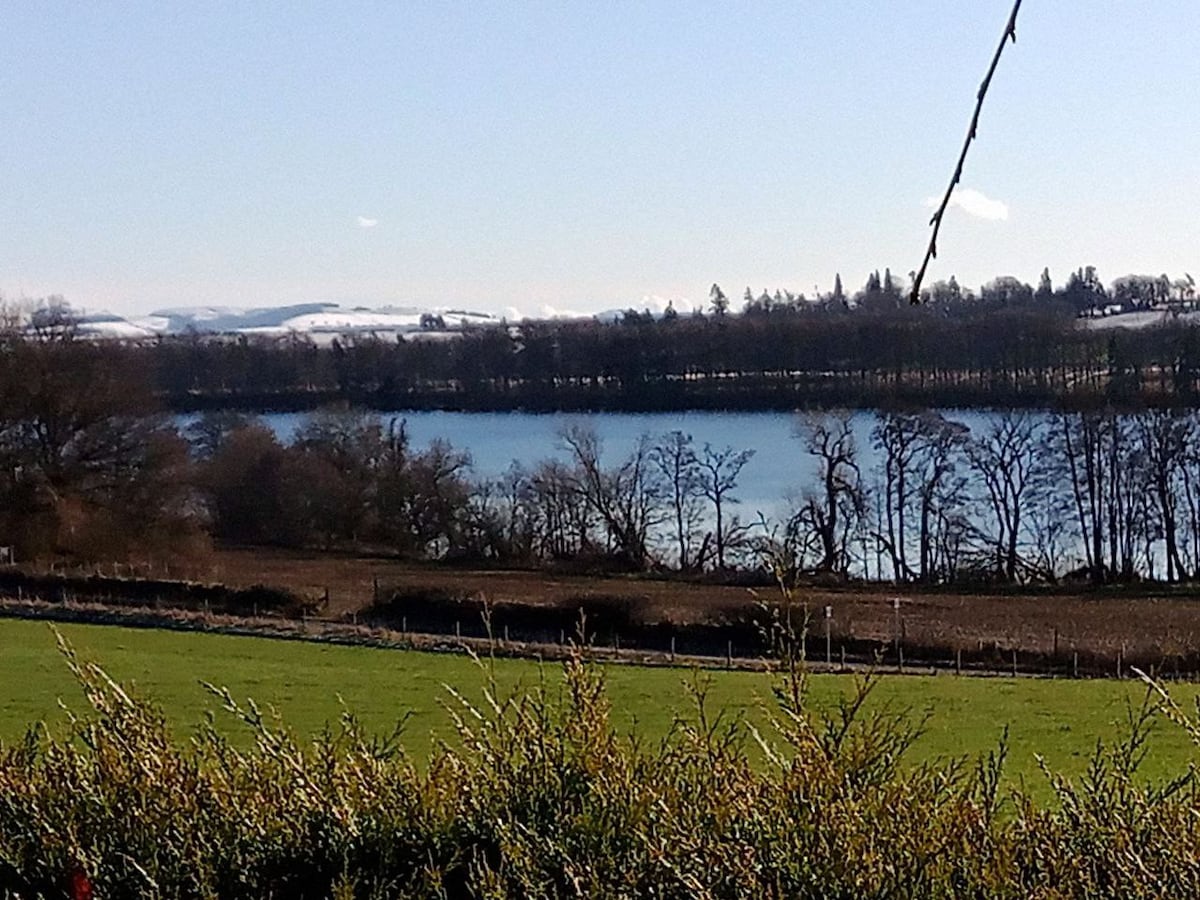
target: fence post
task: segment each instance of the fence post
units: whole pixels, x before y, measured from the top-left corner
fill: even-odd
[[[509,644],[509,627],[506,623],[503,628],[504,640],[504,644],[507,645]]]
[[[1079,665],[1078,654],[1077,650],[1073,652],[1073,677],[1077,679],[1079,676]]]
[[[825,615],[825,646],[826,665],[830,667],[832,663],[831,644],[831,632],[832,606],[826,605],[824,609]]]
[[[565,645],[565,630],[560,628],[559,644],[560,646]]]
[[[844,644],[840,648],[840,668],[843,672],[846,667],[846,654]]]
[[[673,634],[670,639],[670,660],[672,663],[675,662],[676,656],[676,638]]]
[[[1124,645],[1123,644],[1121,650],[1118,651],[1116,663],[1116,677],[1120,680],[1123,676],[1122,671],[1123,667],[1122,662],[1123,664]]]
[[[407,637],[408,633],[407,624],[407,619],[406,615],[402,617],[402,635]]]
[[[730,639],[727,643],[727,651],[726,658],[727,668],[732,668],[732,642]]]
[[[900,609],[901,601],[898,596],[892,599],[892,603],[894,612],[894,640],[899,669],[903,671],[903,659],[901,643],[901,620]]]
[[[1017,650],[1014,648],[1012,651],[1012,674],[1015,679],[1018,675]]]
[[[962,669],[962,650],[961,647],[956,648],[955,663],[955,675],[961,675]]]
[[[455,638],[461,640],[461,630],[460,621],[456,619],[455,622]]]

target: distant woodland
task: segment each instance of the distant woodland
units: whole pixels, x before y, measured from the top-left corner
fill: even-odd
[[[1068,575],[1093,582],[1200,579],[1200,417],[1195,410],[1160,408],[1121,413],[1115,405],[1050,413],[1006,410],[969,427],[927,407],[891,408],[877,417],[866,456],[843,410],[811,411],[797,417],[796,442],[789,448],[711,446],[701,434],[649,434],[625,457],[607,455],[595,431],[579,426],[563,429],[557,458],[523,461],[497,480],[475,477],[468,455],[442,441],[413,447],[403,422],[344,405],[314,412],[287,444],[254,417],[226,409],[207,412],[181,433],[153,388],[155,379],[192,359],[198,373],[244,377],[246,386],[292,389],[322,372],[367,371],[371,351],[382,369],[412,350],[467,362],[460,349],[495,342],[506,360],[532,352],[534,338],[513,354],[511,333],[497,330],[442,343],[367,344],[321,350],[303,342],[177,341],[148,346],[78,340],[67,324],[0,330],[0,546],[13,547],[18,558],[151,559],[203,553],[212,542],[390,553],[420,559],[521,566],[568,565],[610,570],[703,572],[756,569],[769,557],[780,571],[930,583],[1053,581]],[[1148,361],[1196,347],[1190,327],[1104,334],[1089,368],[1090,332],[1033,326],[1072,320],[1024,310],[1001,310],[949,319],[928,307],[903,316],[849,315],[842,319],[770,313],[609,326],[532,325],[548,346],[581,335],[577,348],[556,358],[564,369],[597,345],[697,350],[670,335],[727,335],[700,346],[719,354],[734,345],[752,353],[751,334],[772,345],[777,334],[832,334],[907,334],[930,354],[961,352],[981,390],[1002,382],[1011,393],[1047,374],[1029,359],[1054,357],[1054,383],[1072,385],[1071,376],[1093,378],[1096,401],[1120,387],[1186,399],[1197,387],[1191,361],[1154,369]],[[736,497],[741,468],[760,449],[806,459],[813,476],[782,519],[756,522],[739,509]],[[900,384],[956,387],[961,383],[927,361],[898,369]],[[984,348],[1015,348],[1013,335],[1025,334],[1028,359],[965,351],[973,338]],[[860,384],[889,385],[887,372],[872,368]],[[959,349],[939,347],[921,325]],[[471,383],[498,390],[495,375]]]
[[[1012,278],[995,279],[975,294],[951,281],[931,285],[921,306],[911,306],[889,273],[871,275],[862,289],[849,295],[837,281],[832,292],[813,299],[788,292],[745,292],[739,312],[716,284],[705,312],[657,317],[631,309],[615,321],[529,321],[446,333],[432,315],[426,332],[403,339],[348,335],[320,345],[307,336],[229,338],[198,334],[132,343],[113,343],[99,350],[116,368],[143,373],[150,390],[169,409],[303,410],[338,401],[378,409],[665,411],[683,409],[789,410],[806,407],[888,407],[908,404],[932,407],[1053,408],[1192,406],[1200,395],[1200,330],[1182,323],[1138,330],[1083,327],[1081,317],[1151,309],[1177,313],[1193,309],[1196,295],[1191,280],[1127,276],[1106,287],[1089,267],[1054,289],[1046,272],[1037,289]],[[63,327],[49,316],[44,332]]]

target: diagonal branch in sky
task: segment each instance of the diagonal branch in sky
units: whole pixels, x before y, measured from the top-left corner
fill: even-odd
[[[937,240],[942,222],[955,189],[960,182],[969,148],[976,135],[984,100],[1004,49],[1009,41],[1016,42],[1016,22],[1022,0],[1015,1],[1006,26],[986,74],[977,94],[975,107],[965,140],[949,185],[941,202],[931,218],[932,234],[922,263],[914,278],[910,302],[917,305],[920,301],[920,288],[930,261],[937,257]]]

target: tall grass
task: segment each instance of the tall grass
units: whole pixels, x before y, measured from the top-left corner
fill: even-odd
[[[531,689],[503,693],[492,678],[480,704],[447,692],[461,740],[419,766],[404,753],[402,735],[368,736],[349,712],[314,740],[301,740],[272,716],[215,688],[227,711],[253,730],[253,746],[235,747],[211,720],[187,741],[172,739],[161,711],[121,687],[63,643],[63,654],[85,691],[90,707],[57,734],[35,727],[18,743],[0,748],[0,892],[19,897],[714,897],[1200,897],[1200,807],[1192,768],[1168,783],[1148,784],[1138,773],[1151,721],[1162,710],[1200,742],[1200,717],[1182,711],[1155,689],[1131,716],[1122,742],[1098,747],[1086,776],[1073,781],[1048,772],[1057,800],[1045,806],[1002,787],[1004,744],[981,760],[915,764],[906,755],[921,725],[902,712],[867,704],[873,681],[865,677],[833,713],[818,716],[807,706],[803,661],[783,654],[767,728],[754,729],[711,708],[701,673],[692,678],[693,709],[662,742],[646,744],[613,728],[601,670],[576,654]]]

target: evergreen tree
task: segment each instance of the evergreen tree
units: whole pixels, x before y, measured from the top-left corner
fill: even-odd
[[[1048,267],[1043,269],[1034,298],[1035,302],[1042,303],[1046,303],[1053,299],[1053,287]]]
[[[721,317],[725,316],[728,310],[729,302],[727,297],[718,285],[715,282],[710,289],[710,305],[713,312],[716,316]]]
[[[882,291],[886,294],[890,295],[899,293],[896,287],[889,268],[885,268],[885,271],[882,284]]]
[[[841,304],[845,304],[845,296],[840,273],[835,273],[835,279],[832,297],[831,298],[834,303]]]

